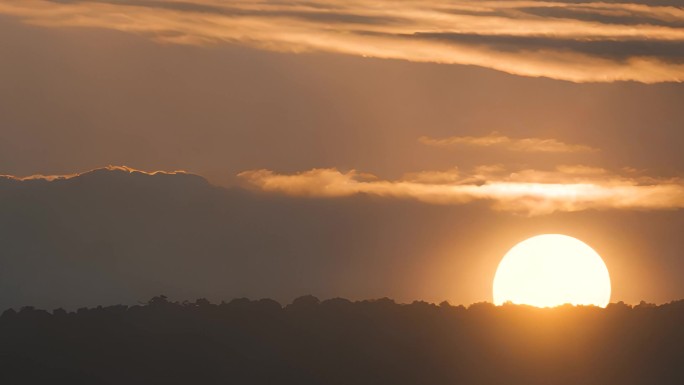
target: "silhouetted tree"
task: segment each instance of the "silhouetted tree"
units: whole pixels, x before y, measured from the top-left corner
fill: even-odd
[[[8,308],[0,317],[0,384],[224,384],[390,384],[524,384],[585,385],[684,384],[684,300],[662,305],[642,304],[632,307],[623,303],[611,304],[606,309],[567,305],[549,310],[509,304],[498,308],[488,303],[474,304],[467,308],[442,302],[439,306],[421,301],[400,305],[388,298],[355,302],[340,298],[321,301],[312,296],[300,297],[284,308],[271,299],[252,300],[241,298],[215,305],[204,298],[180,304],[160,295],[142,305],[83,308],[71,313],[58,308],[51,313],[26,306],[18,312]]]

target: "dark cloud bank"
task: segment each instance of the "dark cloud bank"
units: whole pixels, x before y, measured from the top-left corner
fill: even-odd
[[[207,296],[211,298],[245,296],[270,296],[285,301],[306,293],[329,295],[339,291],[342,286],[360,290],[359,294],[387,290],[395,279],[392,264],[406,265],[413,248],[397,253],[402,245],[394,244],[394,237],[400,234],[406,237],[412,226],[387,224],[402,214],[390,212],[395,205],[381,205],[366,213],[373,205],[371,200],[351,199],[341,205],[319,200],[312,201],[264,196],[237,189],[226,189],[210,185],[205,179],[191,174],[150,174],[120,170],[100,169],[67,179],[51,181],[40,179],[30,180],[0,179],[0,231],[4,251],[0,256],[0,308],[27,305],[70,308],[107,302],[133,303],[160,292],[184,298]],[[377,256],[367,253],[378,247]]]

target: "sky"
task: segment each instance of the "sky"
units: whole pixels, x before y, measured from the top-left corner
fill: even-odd
[[[379,229],[360,225],[360,217],[320,216],[319,222],[340,221],[308,251],[302,234],[290,233],[295,255],[315,252],[323,265],[344,266],[343,260],[366,257],[375,262],[370,270],[382,276],[382,269],[401,269],[401,280],[351,274],[334,285],[323,282],[297,287],[288,282],[257,293],[264,296],[311,294],[358,297],[393,296],[403,300],[443,298],[461,304],[491,299],[491,282],[498,259],[517,242],[540,233],[564,232],[586,241],[603,256],[613,279],[613,300],[664,302],[684,297],[684,285],[676,274],[684,269],[684,242],[679,233],[684,216],[684,156],[680,155],[684,137],[684,3],[674,0],[621,2],[561,1],[308,1],[0,0],[0,172],[16,179],[37,175],[71,175],[111,165],[149,171],[184,171],[204,177],[213,185],[266,199],[274,209],[310,204],[344,208],[354,213],[377,212]],[[254,237],[308,228],[313,214],[302,208],[268,226],[254,226]],[[238,292],[200,287],[177,295],[232,296]],[[340,252],[335,236],[371,237]],[[265,258],[278,249],[240,250]],[[264,216],[246,211],[237,221]],[[206,252],[219,257],[226,251],[217,246]],[[297,278],[325,272],[303,269]],[[23,276],[7,272],[20,286]],[[406,221],[398,229],[392,220]]]

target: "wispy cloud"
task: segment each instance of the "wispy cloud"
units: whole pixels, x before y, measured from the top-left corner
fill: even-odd
[[[507,149],[512,151],[531,152],[554,153],[563,153],[594,152],[599,150],[586,145],[576,144],[568,144],[552,138],[512,138],[495,132],[485,136],[454,136],[446,138],[438,139],[425,136],[419,138],[420,143],[431,146],[448,148],[461,145],[481,147],[498,147]]]
[[[340,197],[362,194],[386,197],[413,199],[432,204],[458,205],[478,201],[490,202],[492,209],[534,215],[597,209],[662,210],[684,208],[684,178],[653,178],[636,175],[621,175],[598,168],[583,166],[562,166],[550,171],[532,170],[506,171],[500,166],[490,167],[480,167],[469,173],[462,173],[455,169],[440,173],[434,171],[409,174],[397,180],[385,180],[355,171],[343,172],[336,169],[317,169],[295,174],[279,174],[269,170],[252,170],[238,174],[248,186],[268,192],[307,197]]]
[[[370,57],[480,66],[523,76],[540,76],[577,82],[606,82],[628,80],[648,83],[684,81],[684,9],[644,1],[640,4],[565,1],[409,0],[321,0],[299,1],[273,0],[253,1],[200,0],[192,2],[169,0],[0,0],[0,13],[13,15],[35,25],[108,28],[145,35],[162,42],[199,45],[229,42],[288,52],[323,51]]]

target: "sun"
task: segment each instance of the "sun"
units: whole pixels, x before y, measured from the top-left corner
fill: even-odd
[[[493,298],[496,306],[510,301],[515,304],[524,304],[539,307],[551,307],[565,304],[605,306],[610,302],[611,284],[607,267],[598,253],[585,243],[575,238],[559,234],[545,234],[533,237],[519,243],[507,252],[498,266],[493,283]]]

